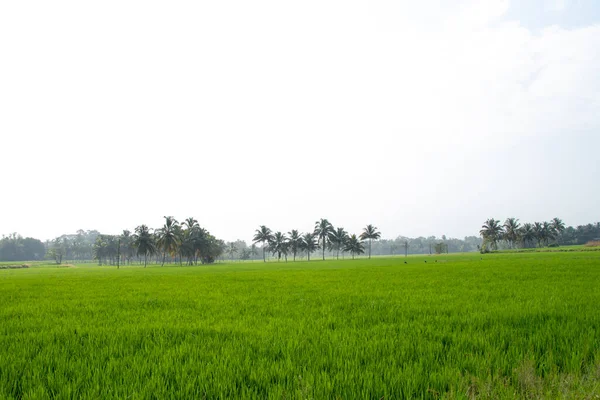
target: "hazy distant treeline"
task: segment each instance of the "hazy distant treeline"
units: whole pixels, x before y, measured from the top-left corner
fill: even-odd
[[[554,218],[550,221],[532,222],[521,223],[519,219],[512,217],[508,217],[503,223],[499,220],[492,218],[485,221],[481,228],[480,233],[483,239],[482,251],[501,249],[524,248],[567,245],[580,245],[600,238],[600,221],[594,224],[580,225],[575,228],[571,226],[565,226],[564,222],[558,217]]]
[[[0,239],[0,261],[17,261],[40,260],[44,258],[46,251],[44,244],[38,239],[28,237],[24,238],[16,233],[14,233]]]
[[[188,218],[181,223],[171,216],[167,216],[162,227],[153,229],[143,224],[135,228],[134,232],[125,229],[120,235],[106,235],[94,230],[90,231],[79,230],[73,235],[63,235],[46,243],[46,258],[52,259],[57,263],[61,263],[65,260],[79,262],[96,260],[99,265],[129,264],[135,262],[147,264],[147,262],[175,262],[191,264],[204,263],[212,263],[222,254],[225,248],[225,243],[211,235],[209,231],[201,227],[196,219]]]
[[[477,252],[483,240],[480,237],[472,236],[465,237],[464,239],[453,238],[449,238],[444,235],[440,237],[433,236],[412,238],[400,236],[394,239],[385,239],[373,240],[371,252],[373,256],[398,255],[403,255],[467,252]],[[254,244],[249,244],[243,240],[239,240],[232,242],[228,242],[224,257],[230,260],[262,260],[263,256],[258,247]],[[338,249],[334,246],[327,246],[325,250],[325,256],[329,258],[338,257]],[[339,259],[352,257],[349,252],[339,251]],[[304,252],[299,252],[297,258],[306,260],[308,255]],[[322,250],[321,244],[310,254],[317,253],[321,254]],[[277,259],[277,254],[271,253],[267,245],[267,255]]]
[[[557,218],[545,223],[521,224],[518,219],[509,218],[503,223],[492,218],[486,221],[480,232],[481,236],[468,236],[463,239],[431,236],[414,238],[399,236],[394,239],[385,239],[373,240],[371,244],[371,254],[376,255],[431,254],[479,251],[484,243],[495,248],[528,247],[550,245],[578,245],[600,239],[600,222],[576,226],[566,226]],[[121,235],[105,235],[96,230],[79,230],[72,234],[65,234],[44,243],[38,239],[27,237],[14,233],[0,238],[0,261],[21,261],[49,259],[58,262],[70,261],[75,262],[98,262],[102,264],[115,264],[118,256],[120,263],[143,262],[144,256],[134,244],[136,233],[125,230]],[[175,220],[167,232],[173,236],[169,249],[164,249],[164,240],[159,242],[160,234],[164,232],[165,226],[155,230],[149,229],[145,257],[150,262],[178,262],[195,263],[199,261],[210,262],[217,260],[263,260],[261,247],[243,240],[225,242],[216,238],[204,229],[199,227],[194,219],[186,219],[193,229],[188,228],[186,222],[180,224]],[[324,253],[326,257],[336,257],[345,258],[351,256],[340,247],[327,246]],[[266,253],[268,257],[277,258],[277,253],[272,254],[266,244]],[[300,259],[307,259],[307,252],[299,252],[296,256]],[[322,252],[322,248],[317,244],[311,253]],[[207,255],[202,260],[201,252]]]

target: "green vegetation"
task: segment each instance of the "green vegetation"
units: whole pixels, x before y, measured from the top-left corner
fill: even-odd
[[[19,261],[38,260],[43,258],[46,251],[44,245],[40,240],[28,237],[24,238],[16,233],[0,238],[0,261]]]
[[[549,222],[537,222],[520,224],[518,219],[514,218],[507,218],[503,224],[498,220],[491,218],[484,222],[481,228],[480,232],[483,242],[480,249],[482,253],[488,252],[491,250],[508,249],[526,249],[535,247],[540,248],[545,247],[557,247],[560,245],[574,245],[591,244],[600,239],[600,221],[594,224],[580,225],[576,229],[570,226],[566,227],[563,221],[559,218],[554,218]]]
[[[368,398],[595,398],[600,395],[600,258],[594,252],[443,255],[401,258],[283,263],[243,263],[191,266],[108,267],[38,268],[0,271],[0,398],[275,398],[279,399]]]
[[[600,246],[582,245],[573,245],[569,246],[544,247],[524,248],[506,249],[494,251],[494,253],[517,253],[550,252],[587,252],[600,251]]]

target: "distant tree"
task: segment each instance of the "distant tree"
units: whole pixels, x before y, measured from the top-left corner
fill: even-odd
[[[356,235],[357,234],[353,234],[351,235],[350,235],[346,243],[344,250],[351,253],[354,260],[355,256],[355,255],[364,253],[364,246],[362,242]]]
[[[133,238],[129,230],[124,230],[120,236],[120,252],[122,257],[124,257],[128,265],[130,263],[133,256],[133,245],[132,247]]]
[[[263,254],[263,261],[266,262],[266,257],[265,252],[266,248],[266,244],[272,242],[273,236],[271,229],[262,224],[255,232],[254,239],[253,237],[253,242],[256,243],[260,242],[262,244]]]
[[[157,231],[157,240],[156,244],[158,248],[162,251],[162,266],[165,262],[166,253],[173,257],[177,253],[180,242],[180,238],[178,236],[178,222],[174,217],[170,216],[165,216],[165,223],[162,228]]]
[[[182,225],[186,227],[186,229],[190,230],[190,231],[195,229],[199,227],[198,222],[195,218],[191,217],[188,217],[190,218],[186,218],[183,222]]]
[[[542,229],[543,235],[544,245],[547,246],[550,240],[555,238],[555,232],[551,223],[544,221],[542,224]]]
[[[488,241],[493,249],[497,249],[497,242],[501,239],[503,231],[502,227],[499,220],[497,220],[490,218],[482,225],[482,229],[480,230],[480,234],[484,240],[484,244]]]
[[[364,228],[362,234],[361,232],[360,239],[363,240],[369,240],[369,260],[371,257],[371,253],[372,241],[373,239],[378,240],[381,236],[381,232],[377,231],[377,227],[374,226],[370,224]]]
[[[339,259],[339,255],[340,251],[344,249],[346,242],[348,238],[348,234],[343,227],[339,227],[330,234],[329,239],[333,249],[336,250],[336,258]]]
[[[108,243],[106,235],[98,235],[93,246],[93,252],[94,258],[98,260],[98,265],[102,266],[104,260],[108,255]]]
[[[320,220],[315,223],[315,227],[314,232],[317,236],[321,245],[323,252],[323,260],[325,260],[325,251],[327,246],[329,242],[329,238],[334,229],[333,225],[326,219],[321,218]]]
[[[270,243],[269,247],[273,254],[277,254],[278,260],[279,261],[281,260],[281,256],[287,254],[287,239],[284,233],[277,231],[273,236]]]
[[[554,217],[551,222],[551,226],[555,236],[558,240],[560,243],[560,238],[565,230],[566,228],[564,223],[560,218]]]
[[[317,238],[317,234],[313,233],[308,232],[310,233],[305,233],[302,237],[301,248],[302,250],[307,252],[307,256],[309,262],[310,260],[310,254],[318,249]]]
[[[543,243],[544,239],[544,234],[543,227],[542,223],[538,222],[534,222],[532,227],[533,227],[534,236],[537,242],[537,247],[541,247]]]
[[[507,218],[504,223],[504,236],[505,240],[509,243],[510,248],[513,248],[514,244],[518,239],[519,228],[520,228],[519,220],[515,218]]]
[[[523,247],[530,247],[535,239],[536,239],[536,234],[531,223],[524,223],[519,230],[519,238],[521,242]]]
[[[181,227],[178,231],[178,235],[180,240],[179,248],[180,258],[186,257],[188,266],[189,265],[197,264],[197,260],[201,250],[205,243],[208,233],[200,227],[197,220],[193,217],[189,217],[184,220]]]
[[[441,254],[445,252],[447,252],[447,244],[443,242],[439,242],[434,245],[434,249],[436,254]]]
[[[231,261],[233,261],[233,258],[236,253],[237,255],[238,250],[234,242],[229,242],[227,245],[227,252],[230,256]]]
[[[55,260],[56,264],[61,264],[62,260],[66,253],[66,249],[63,240],[60,238],[56,238],[51,242],[50,247],[47,253],[47,255]]]
[[[256,244],[253,243],[250,247],[249,251],[249,255],[252,257],[254,257],[258,255],[258,252]]]
[[[13,233],[7,236],[3,236],[0,240],[0,261],[26,261],[43,259],[46,254],[46,248],[40,240],[28,237],[24,238],[20,235],[16,233]]]
[[[288,233],[289,235],[288,243],[289,245],[289,249],[291,252],[293,256],[293,261],[295,261],[298,251],[300,251],[302,243],[302,238],[298,230],[293,230]]]
[[[139,256],[144,256],[144,267],[148,266],[147,265],[147,257],[156,254],[157,249],[154,241],[154,237],[146,225],[141,225],[135,228],[135,233],[133,236],[133,246],[136,250],[136,254]]]
[[[248,260],[250,257],[250,250],[247,248],[243,248],[241,251],[240,255],[240,259],[243,260]]]

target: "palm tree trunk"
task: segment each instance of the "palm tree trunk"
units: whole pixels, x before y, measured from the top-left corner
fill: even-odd
[[[323,260],[325,260],[325,249],[326,241],[325,236],[323,236]]]
[[[144,262],[144,268],[146,268],[147,264],[147,256],[145,253]]]
[[[369,242],[369,260],[371,257],[371,249],[372,239],[370,239]]]
[[[263,261],[266,262],[265,248],[265,244],[263,240],[263,246],[262,244],[263,252]]]

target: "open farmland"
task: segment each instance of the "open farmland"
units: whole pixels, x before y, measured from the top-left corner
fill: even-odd
[[[127,267],[117,270],[113,267],[35,268],[0,271],[0,398],[318,398],[526,398],[598,398],[600,389],[600,255],[595,252],[558,253],[445,255],[402,258],[385,258],[278,263],[240,263],[192,267],[169,266]]]

